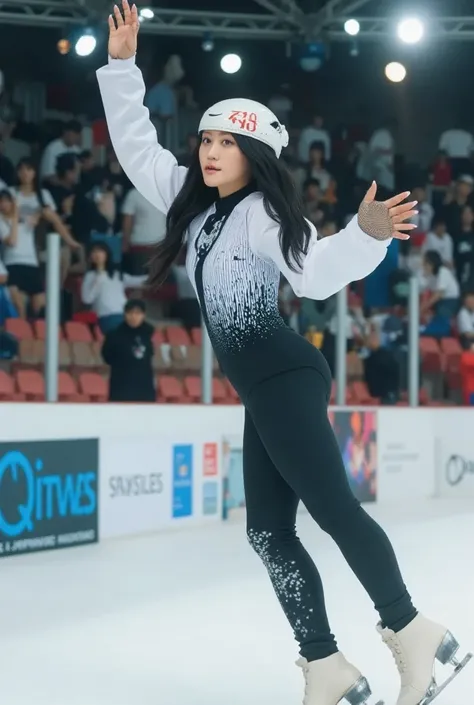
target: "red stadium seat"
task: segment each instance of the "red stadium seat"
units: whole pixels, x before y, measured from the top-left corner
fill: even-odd
[[[463,351],[461,344],[456,338],[445,338],[441,340],[441,349],[444,360],[444,370],[451,372],[460,372],[461,364],[461,358]]]
[[[26,321],[21,319],[10,318],[5,320],[5,330],[10,334],[19,340],[26,340],[35,338],[35,334],[30,324]]]
[[[27,400],[38,401],[44,401],[45,397],[45,385],[43,375],[35,370],[19,370],[16,374],[16,378],[19,391],[26,396]]]
[[[93,337],[89,328],[85,323],[77,322],[65,322],[65,329],[66,339],[71,342],[85,342],[89,343],[93,342]]]
[[[197,346],[201,346],[202,344],[202,329],[199,327],[193,327],[191,331],[191,335],[192,343]]]
[[[35,333],[35,337],[40,340],[46,340],[46,321],[43,319],[37,319],[33,324]],[[63,328],[59,327],[59,334],[60,340],[64,338],[62,329]]]
[[[16,391],[15,383],[14,379],[3,370],[0,369],[0,401],[26,401],[26,395],[22,393]]]
[[[441,350],[437,341],[433,338],[421,336],[420,341],[420,352],[422,363],[422,370],[426,373],[439,373],[442,369],[442,361]]]
[[[163,344],[167,342],[165,336],[165,334],[163,328],[155,328],[154,335],[153,333],[152,341],[155,347],[159,345]]]
[[[184,391],[182,382],[172,375],[158,375],[158,398],[166,403],[189,403],[189,400],[186,396]]]
[[[192,343],[189,335],[186,330],[182,327],[174,326],[170,326],[166,328],[166,333],[167,341],[173,346],[180,346],[178,345],[188,346]]]
[[[108,399],[108,383],[102,376],[96,373],[88,372],[80,373],[79,380],[79,387],[81,394],[88,396],[93,402],[106,402]]]

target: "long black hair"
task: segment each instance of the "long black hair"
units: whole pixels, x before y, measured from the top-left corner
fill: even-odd
[[[298,191],[284,162],[279,160],[270,147],[254,138],[233,134],[234,139],[250,165],[252,182],[256,190],[263,194],[265,209],[269,217],[280,225],[280,245],[285,262],[294,272],[302,263],[302,256],[307,252],[311,232],[310,225],[303,216],[303,208]],[[193,153],[185,181],[169,210],[167,215],[166,236],[156,247],[150,266],[149,284],[157,287],[165,281],[173,263],[177,258],[184,244],[186,230],[194,219],[210,207],[219,197],[217,188],[211,188],[205,185],[199,160],[199,144]]]
[[[44,208],[46,205],[44,198],[43,191],[40,184],[39,172],[38,165],[31,159],[27,157],[20,159],[16,169],[17,183],[16,181],[18,190],[21,186],[21,182],[19,176],[19,172],[22,167],[27,167],[35,172],[35,176],[33,182],[33,190],[36,195],[41,208]]]

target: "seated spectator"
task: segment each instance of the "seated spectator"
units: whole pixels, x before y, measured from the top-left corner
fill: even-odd
[[[330,214],[330,207],[323,203],[320,186],[318,181],[314,179],[309,179],[304,183],[303,192],[303,202],[305,215],[318,229]]]
[[[426,235],[430,230],[434,214],[433,208],[427,200],[426,186],[416,186],[412,191],[410,198],[419,202],[416,207],[419,213],[413,217],[410,222],[417,226],[416,230],[412,231],[411,235],[413,238],[413,233],[417,234],[418,237]]]
[[[122,224],[122,208],[125,197],[128,192],[133,186],[121,166],[112,147],[109,147],[107,151],[106,164],[102,174],[101,188],[104,193],[111,192],[115,196],[116,210],[115,220],[113,227],[113,232],[120,232]]]
[[[461,226],[461,218],[463,209],[467,206],[474,206],[473,188],[474,180],[472,176],[466,174],[460,176],[452,187],[448,190],[442,207],[439,214],[445,219],[447,225],[447,229],[454,239],[456,239],[456,234]]]
[[[3,190],[3,185],[9,186],[13,186],[15,179],[15,169],[10,159],[3,154],[4,148],[4,141],[0,133],[0,186]]]
[[[309,156],[311,145],[315,142],[321,142],[324,146],[324,156],[327,161],[330,161],[332,157],[331,148],[331,139],[329,133],[324,127],[324,119],[319,115],[315,115],[313,118],[312,124],[304,128],[301,132],[298,147],[298,158],[301,163],[306,164],[309,162]]]
[[[437,158],[430,168],[430,179],[433,186],[437,188],[448,188],[452,182],[453,176],[452,167],[445,151],[440,150],[438,154]]]
[[[172,272],[176,280],[178,300],[172,303],[171,311],[171,315],[181,320],[184,327],[189,330],[195,327],[200,327],[202,319],[201,312],[196,293],[187,273],[184,254],[172,268]]]
[[[463,207],[461,213],[459,229],[453,233],[454,245],[454,259],[456,274],[461,286],[467,286],[474,277],[474,211],[472,207],[468,205]]]
[[[474,292],[467,292],[464,296],[463,306],[459,312],[457,319],[458,330],[460,337],[461,344],[465,350],[474,350]]]
[[[424,254],[423,265],[425,280],[425,287],[429,293],[421,307],[422,316],[433,313],[433,317],[425,328],[423,334],[438,337],[449,335],[451,318],[456,314],[459,305],[460,287],[452,271],[447,267],[443,265],[440,253],[433,251],[429,251]]]
[[[26,298],[30,299],[31,310],[33,315],[40,316],[45,308],[45,291],[36,251],[34,239],[34,232],[30,224],[19,221],[19,212],[18,205],[9,191],[2,191],[0,195],[0,239],[3,243],[4,249],[4,257],[7,268],[2,278],[2,285],[9,281],[13,301],[20,317],[24,319],[27,313]]]
[[[329,189],[332,179],[332,177],[325,167],[325,157],[324,159],[325,149],[324,144],[320,142],[315,142],[311,144],[309,155],[309,163],[307,173],[307,178],[317,180],[324,198]]]
[[[5,318],[16,317],[26,318],[26,311],[23,298],[18,290],[16,286],[9,286],[8,278],[9,278],[8,272],[1,258],[0,259],[0,325],[3,325]],[[18,212],[16,206],[10,222],[10,227],[3,229],[4,220],[0,217],[0,242],[3,238],[4,233],[8,231],[11,238],[16,238],[18,226]],[[2,194],[0,191],[0,205],[2,198]],[[1,204],[0,206],[0,214],[1,212]]]
[[[364,376],[370,395],[375,398],[379,398],[382,404],[390,405],[397,403],[399,396],[399,387],[400,371],[398,362],[393,352],[386,348],[382,347],[379,335],[373,331],[369,336],[367,342],[367,347],[370,352],[364,360]]]
[[[56,180],[56,163],[59,156],[66,153],[72,153],[79,154],[81,150],[80,146],[82,141],[82,125],[77,121],[70,121],[63,126],[62,135],[61,137],[50,142],[45,149],[43,155],[40,168],[40,177],[42,182],[47,182],[48,186]]]
[[[109,248],[103,243],[97,243],[92,246],[89,257],[89,269],[83,280],[81,293],[83,303],[92,306],[93,311],[97,314],[101,331],[105,334],[119,326],[123,321],[123,313],[127,298],[125,292],[127,288],[142,286],[146,282],[147,276],[133,276],[119,273],[114,266]]]
[[[80,186],[82,192],[87,193],[94,189],[96,187],[101,185],[102,181],[103,172],[101,168],[97,166],[93,154],[91,150],[84,150],[79,154],[80,176]]]
[[[143,274],[152,254],[152,247],[164,238],[166,233],[166,216],[155,208],[146,198],[133,188],[126,196],[122,209],[122,219],[123,251],[127,253],[123,267],[131,274]]]
[[[145,322],[145,306],[142,300],[129,300],[124,306],[124,319],[120,325],[107,333],[102,348],[102,357],[111,369],[109,393],[109,402],[154,402],[156,397],[152,364],[154,352],[152,337],[154,332],[154,327]]]
[[[443,265],[452,269],[454,268],[453,249],[453,241],[446,228],[446,223],[441,219],[435,219],[432,224],[432,228],[428,233],[422,249],[423,253],[429,251],[434,251],[438,252],[442,260]]]

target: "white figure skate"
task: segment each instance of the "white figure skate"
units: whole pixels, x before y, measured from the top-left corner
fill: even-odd
[[[433,622],[419,614],[407,627],[396,633],[389,629],[385,629],[379,624],[376,628],[394,656],[401,679],[401,689],[396,705],[429,705],[463,669],[472,657],[471,653],[467,654],[462,661],[458,661],[456,654],[459,648],[459,644],[450,632],[443,626]],[[437,684],[434,675],[434,670],[436,659],[442,664],[454,666],[454,671],[441,685]]]
[[[309,662],[303,658],[299,659],[296,663],[303,671],[306,683],[303,705],[336,705],[345,700],[351,705],[366,705],[372,693],[367,681],[357,669],[345,659],[342,653],[338,652],[328,657],[320,660]],[[380,701],[377,705],[384,705]]]

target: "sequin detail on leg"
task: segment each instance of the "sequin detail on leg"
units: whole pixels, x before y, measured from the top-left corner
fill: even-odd
[[[278,545],[278,541],[272,532],[249,529],[247,535],[249,542],[266,567],[277,597],[293,630],[296,640],[300,642],[306,639],[310,633],[306,622],[312,619],[314,610],[309,605],[309,595],[304,592],[305,582],[296,566],[296,561],[284,559]]]

